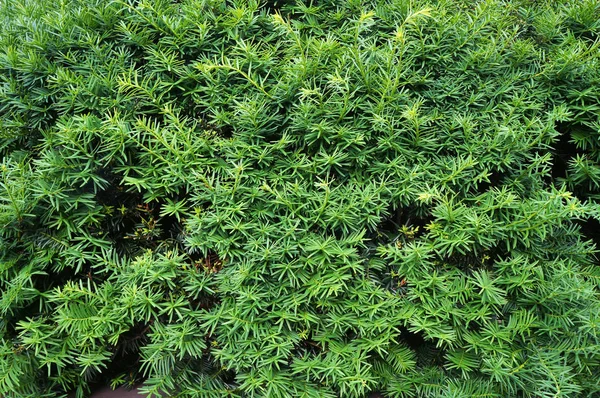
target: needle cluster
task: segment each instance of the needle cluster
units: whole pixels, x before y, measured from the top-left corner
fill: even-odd
[[[600,239],[600,10],[597,0],[293,0],[0,0],[0,397],[86,397],[98,384],[133,385],[143,380],[143,392],[152,397],[365,397],[376,391],[387,397],[591,397],[600,395],[600,277],[596,252]]]

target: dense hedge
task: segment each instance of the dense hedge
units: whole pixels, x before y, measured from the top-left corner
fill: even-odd
[[[484,0],[311,0],[258,2],[254,0],[0,0],[0,227],[0,395],[6,397],[57,397],[75,389],[80,398],[100,383],[133,384],[143,379],[146,394],[185,397],[363,397],[376,390],[389,397],[583,397],[600,395],[600,270],[595,254],[600,238],[600,10],[597,0]]]

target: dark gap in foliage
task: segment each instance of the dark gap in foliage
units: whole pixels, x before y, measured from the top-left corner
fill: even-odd
[[[400,340],[407,344],[408,347],[415,351],[421,348],[427,343],[422,332],[411,332],[408,328],[404,327],[400,327]]]
[[[497,262],[501,261],[508,257],[510,255],[509,254],[508,250],[504,247],[497,246],[483,253],[485,254],[483,255],[487,256],[487,261],[484,263],[489,264],[490,267]]]
[[[423,237],[427,232],[426,226],[433,221],[433,217],[427,214],[423,216],[422,210],[415,206],[401,207],[395,209],[393,205],[389,205],[387,213],[390,215],[378,225],[373,233],[369,237],[375,246],[378,244],[385,245],[393,244],[398,247]],[[408,282],[403,275],[395,275],[389,272],[378,273],[376,270],[374,273],[379,274],[380,286],[396,294],[401,295],[405,294],[408,288],[407,284]]]
[[[581,155],[585,153],[582,149],[578,148],[576,144],[572,140],[571,132],[574,130],[585,130],[589,128],[580,123],[557,122],[555,126],[555,130],[560,133],[559,139],[554,146],[554,151],[555,155],[552,170],[552,179],[554,180],[566,178],[567,174],[569,161],[577,155]]]
[[[139,322],[134,325],[126,332],[119,336],[119,340],[113,351],[115,358],[124,357],[137,353],[139,349],[147,340],[147,334],[152,323]]]
[[[39,314],[39,302],[33,301],[28,304],[15,309],[13,314],[9,314],[3,315],[3,320],[5,323],[6,332],[8,336],[17,336],[20,332],[16,329],[17,323],[12,321],[18,319],[33,318]]]
[[[91,384],[92,391],[99,389],[110,384],[111,380],[120,375],[126,374],[125,379],[127,383],[135,384],[142,381],[138,372],[140,359],[140,347],[147,343],[147,337],[151,324],[141,322],[136,324],[120,336],[117,345],[110,349],[113,353],[111,361],[106,368]]]
[[[265,0],[261,8],[263,8],[272,11],[279,11],[287,9],[294,6],[297,2],[296,1],[288,0]]]
[[[455,267],[468,274],[475,270],[482,269],[488,269],[492,268],[494,263],[508,256],[507,250],[499,247],[495,247],[490,250],[487,250],[481,253],[472,253],[464,254],[456,253],[450,256],[445,256],[442,260],[444,264]]]
[[[176,240],[177,238],[183,230],[183,226],[182,219],[172,214],[160,215],[161,210],[167,201],[163,199],[159,199],[157,203],[151,206],[153,215],[156,219],[158,228],[160,228],[160,234],[157,239],[161,241],[169,239]],[[182,200],[188,196],[188,192],[183,187],[183,190],[173,197],[171,199],[175,202]]]
[[[426,231],[425,227],[433,221],[433,217],[431,215],[424,213],[421,209],[416,206],[400,207],[395,208],[394,204],[388,207],[387,213],[390,215],[380,223],[376,229],[379,233],[385,233],[395,239],[404,226],[414,232],[411,235],[411,239],[416,239],[424,235]]]
[[[181,222],[173,215],[168,215],[160,216],[160,210],[162,201],[149,203],[142,201],[133,208],[129,213],[132,221],[135,223],[132,230],[131,228],[123,239],[129,239],[144,247],[154,249],[163,242],[168,241],[172,244],[177,242],[174,241],[182,229]]]
[[[309,354],[314,356],[319,355],[322,351],[321,345],[317,342],[312,339],[312,331],[309,336],[298,343],[297,346],[303,353]]]
[[[211,273],[215,273],[219,272],[222,268],[224,264],[224,259],[221,259],[217,253],[211,250],[204,256],[198,253],[191,254],[187,255],[192,259],[193,263],[197,270]]]
[[[504,176],[504,173],[497,170],[491,170],[489,176],[487,177],[489,181],[484,181],[480,182],[477,186],[476,193],[478,194],[482,194],[488,191],[492,187],[498,186],[501,182]]]
[[[51,267],[51,271],[46,275],[41,275],[34,278],[35,284],[41,292],[42,291],[49,290],[56,287],[62,286],[69,281],[73,280],[74,274],[74,268],[62,265],[59,267],[55,264],[59,261],[56,258],[56,254],[54,254],[53,264]],[[89,262],[86,261],[76,278],[80,278],[84,279],[88,277],[89,266]],[[51,229],[43,232],[49,237],[53,237]],[[56,253],[62,249],[58,247],[52,250]],[[40,308],[36,308],[33,312],[37,312]]]
[[[234,130],[233,126],[226,124],[219,126],[203,121],[200,126],[203,130],[207,130],[214,131],[218,137],[225,139],[229,139],[233,136]]]
[[[204,256],[200,251],[187,252],[187,256],[194,268],[194,272],[205,273],[209,273],[211,274],[220,272],[225,264],[226,259],[221,259],[217,253],[211,250]],[[196,309],[202,309],[208,311],[222,302],[217,295],[208,295],[204,294],[196,298],[188,297],[190,304]]]
[[[584,41],[589,41],[589,45],[593,45],[593,44],[600,36],[600,31],[595,30],[593,27],[584,25],[579,22],[575,21],[570,21],[569,28],[575,38],[586,40]],[[599,7],[596,12],[596,19],[600,18],[600,11],[598,13]]]
[[[279,117],[279,121],[277,127],[268,133],[265,137],[268,141],[274,142],[280,139],[283,131],[286,131],[289,127],[289,118],[290,108],[294,105],[289,101],[285,100],[280,103],[274,110],[272,106],[271,108]]]
[[[110,184],[103,190],[101,190],[96,193],[96,198],[101,205],[110,206],[117,206],[124,205],[125,207],[129,207],[134,204],[141,202],[143,196],[141,192],[133,192],[129,191],[123,186],[119,184],[120,176],[117,175],[107,170],[100,169],[97,174],[107,180]]]
[[[220,369],[216,372],[218,372],[218,376],[226,385],[230,386],[234,386],[236,382],[236,374],[233,370],[227,369]],[[211,357],[209,357],[208,360],[211,360]]]
[[[188,298],[189,302],[196,310],[200,310],[200,309],[208,311],[220,304],[221,300],[216,296],[212,295],[202,295],[196,299]]]
[[[103,177],[109,181],[108,187],[95,195],[100,205],[110,208],[110,215],[106,218],[104,230],[108,232],[108,236],[122,253],[127,253],[126,249],[132,240],[147,247],[155,247],[154,242],[159,242],[167,240],[175,240],[183,228],[181,220],[174,215],[160,215],[160,211],[166,200],[150,203],[146,203],[143,198],[143,193],[135,191],[128,191],[124,186],[120,185],[118,177],[114,174],[104,173]],[[178,196],[187,197],[187,192],[184,192]]]
[[[129,248],[131,242],[128,237],[134,234],[139,217],[137,216],[136,207],[143,202],[143,194],[137,191],[131,192],[121,185],[118,176],[109,172],[100,171],[100,174],[110,183],[105,189],[97,192],[96,197],[99,204],[106,207],[108,214],[103,223],[102,230],[107,233],[107,238],[111,240],[117,252],[121,255],[133,254]]]
[[[157,239],[160,240],[172,239],[176,239],[182,230],[182,226],[180,221],[174,216],[171,215],[161,216],[158,222],[161,232]]]
[[[381,241],[384,243],[395,238],[397,235],[400,228],[399,220],[397,219],[396,214],[392,213],[394,217],[388,217],[377,226],[374,234],[377,241]]]
[[[397,273],[388,272],[380,277],[382,285],[382,287],[394,293],[394,294],[402,296],[406,294],[408,290],[408,282],[406,278],[402,275],[398,275]]]
[[[597,248],[600,248],[600,221],[594,218],[590,217],[585,220],[576,220],[576,223],[581,226],[581,230],[584,236],[589,239],[593,241]]]
[[[190,97],[190,99],[185,101],[183,100],[180,102],[184,105],[178,107],[177,111],[179,116],[183,119],[187,119],[189,121],[199,122],[196,127],[196,130],[204,130],[204,125],[206,124],[203,119],[204,113],[199,109],[200,107],[193,102]],[[181,90],[177,97],[184,98],[187,87],[186,89]],[[191,125],[193,123],[188,123]]]
[[[187,250],[186,253],[192,264],[200,264],[202,259],[204,258],[204,254],[199,250]]]
[[[599,34],[589,30],[587,30],[575,35],[577,37],[588,40],[590,43],[590,45],[595,42],[600,38]]]

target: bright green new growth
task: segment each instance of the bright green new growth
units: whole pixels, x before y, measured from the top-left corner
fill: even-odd
[[[185,397],[363,397],[376,390],[389,397],[587,397],[600,395],[600,272],[595,254],[600,238],[600,7],[595,0],[552,1],[394,0],[299,1],[260,3],[253,0],[0,0],[0,291],[0,395],[7,397],[59,397],[74,389],[81,398],[97,383],[131,384],[143,379],[146,394]]]

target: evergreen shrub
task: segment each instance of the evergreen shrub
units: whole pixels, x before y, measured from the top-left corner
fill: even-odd
[[[600,235],[600,8],[597,0],[277,0],[0,0],[0,396],[7,397],[85,397],[99,384],[132,385],[143,380],[143,393],[153,397],[366,397],[375,392],[391,397],[600,397],[600,270],[596,256]]]

